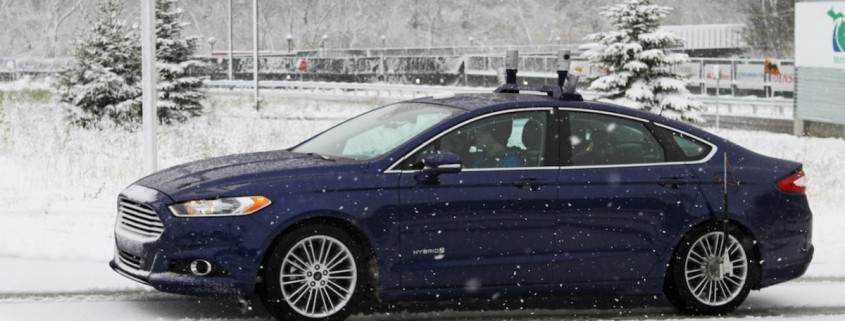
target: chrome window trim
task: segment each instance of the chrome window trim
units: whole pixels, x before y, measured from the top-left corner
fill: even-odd
[[[383,173],[388,174],[408,172],[418,172],[419,170],[408,171],[400,169],[396,169],[397,166],[424,147],[429,145],[429,144],[445,135],[450,133],[458,128],[470,123],[487,118],[504,114],[535,111],[547,111],[553,116],[555,107],[530,107],[526,108],[504,110],[478,116],[465,121],[451,127],[421,144],[411,151],[390,165]],[[490,169],[501,170],[506,168],[492,168]],[[471,171],[471,169],[465,169],[462,171]],[[512,171],[515,168],[511,168]]]
[[[534,107],[522,109],[501,111],[476,117],[449,128],[448,130],[441,133],[425,142],[393,163],[383,173],[387,174],[402,173],[414,173],[421,170],[397,170],[395,167],[412,155],[435,140],[468,123],[485,118],[507,113],[542,110],[550,110],[551,115],[555,113],[555,110],[601,114],[613,117],[625,118],[637,121],[646,124],[650,123],[656,126],[688,136],[711,147],[710,153],[701,159],[692,161],[626,164],[596,165],[582,166],[554,166],[497,168],[463,169],[462,172],[478,172],[501,171],[557,169],[564,170],[592,169],[613,168],[623,168],[653,166],[668,166],[686,164],[700,164],[710,161],[719,148],[714,144],[697,136],[670,126],[664,124],[633,116],[604,111],[579,109],[570,107]]]
[[[600,114],[609,116],[614,117],[625,118],[637,121],[644,123],[649,123],[649,120],[633,116],[632,116],[610,112],[595,110],[590,110],[582,109],[567,107],[560,107],[559,109],[563,111],[581,112],[590,113]]]
[[[495,171],[499,172],[506,171],[528,171],[551,170],[558,170],[561,168],[554,166],[541,166],[537,167],[517,167],[477,168],[465,168],[460,172],[490,172]],[[396,170],[390,173],[406,173],[406,174],[419,172],[422,170]]]
[[[625,164],[596,165],[572,166],[561,166],[559,169],[564,170],[594,169],[615,168],[631,168],[635,167],[658,166],[667,166],[676,165],[691,164],[693,163],[681,162],[664,162],[660,163],[647,163]]]
[[[655,166],[667,166],[683,164],[695,164],[706,163],[715,155],[718,148],[716,145],[695,135],[690,134],[687,132],[660,123],[637,117],[620,114],[611,112],[591,110],[586,110],[574,108],[561,107],[560,109],[568,111],[594,113],[615,117],[625,118],[641,122],[646,124],[650,123],[662,128],[688,136],[711,147],[710,153],[703,158],[698,160],[692,161],[649,163],[623,164],[598,165],[576,166],[561,166],[560,169],[583,169],[606,168],[621,167],[625,168],[630,167]]]

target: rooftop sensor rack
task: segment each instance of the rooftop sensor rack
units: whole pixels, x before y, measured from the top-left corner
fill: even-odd
[[[520,91],[530,91],[546,93],[549,96],[568,101],[583,101],[583,97],[576,91],[576,86],[580,76],[574,73],[569,73],[571,62],[570,50],[559,50],[557,57],[557,69],[558,78],[556,86],[543,85],[539,86],[523,86],[517,84],[518,63],[519,61],[517,50],[509,50],[506,52],[505,63],[506,81],[493,92],[498,93],[520,93]]]

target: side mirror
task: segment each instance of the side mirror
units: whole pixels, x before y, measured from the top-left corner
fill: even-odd
[[[456,154],[449,152],[438,152],[427,156],[422,160],[424,167],[419,173],[414,176],[416,180],[422,183],[436,183],[438,179],[439,175],[459,173],[462,171],[462,160]]]

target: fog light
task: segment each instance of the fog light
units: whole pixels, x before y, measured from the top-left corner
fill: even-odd
[[[190,266],[190,270],[193,275],[198,276],[205,276],[211,273],[212,269],[212,265],[208,261],[199,259],[191,262]]]

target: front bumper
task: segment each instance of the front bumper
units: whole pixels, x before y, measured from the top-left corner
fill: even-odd
[[[135,204],[141,204],[160,219],[163,229],[160,235],[142,235],[122,225],[124,212],[120,211],[115,229],[115,255],[110,265],[113,270],[126,277],[164,292],[193,295],[236,297],[248,299],[254,295],[254,287],[264,249],[264,244],[270,232],[251,217],[181,218],[173,216],[166,207],[173,202],[167,195],[144,187],[132,186],[120,194],[121,201],[130,200]],[[205,260],[212,264],[211,274],[201,276],[191,273],[189,266],[194,260]]]
[[[148,273],[144,276],[139,276],[137,272],[127,268],[119,263],[119,260],[112,260],[109,265],[114,271],[121,275],[139,283],[151,286],[160,291],[179,294],[228,297],[251,298],[253,293],[244,290],[243,284],[237,279],[233,277],[201,277],[170,272],[158,273],[152,272]]]

